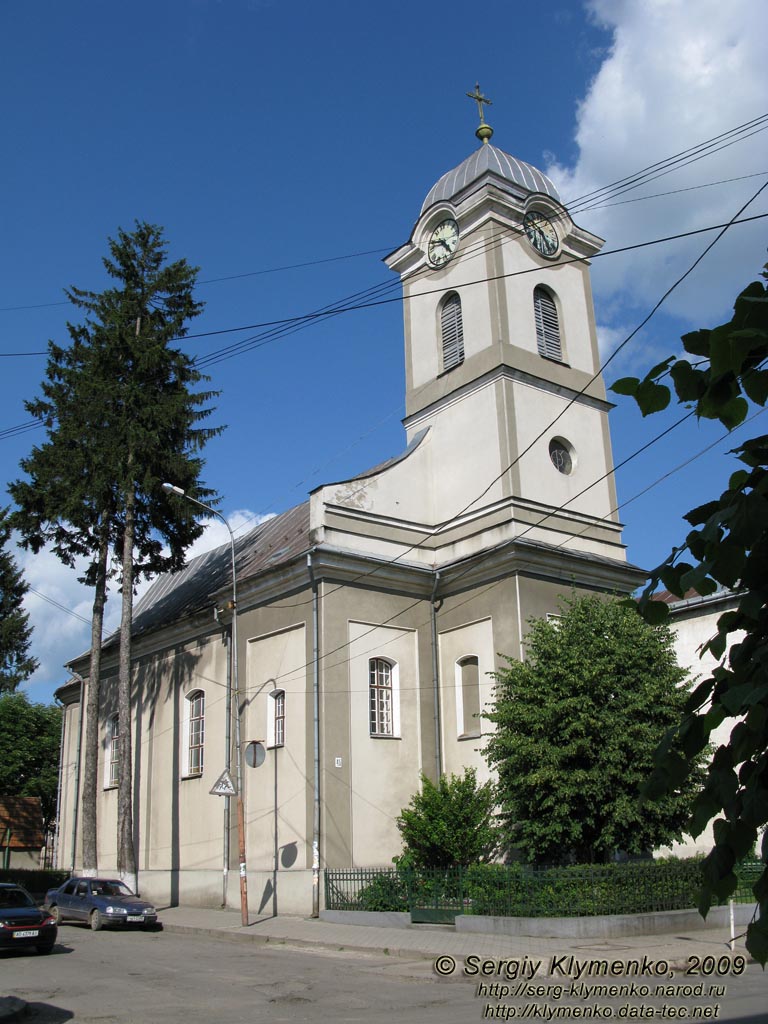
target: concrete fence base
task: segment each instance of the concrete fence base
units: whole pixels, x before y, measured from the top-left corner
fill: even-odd
[[[629,915],[611,915],[588,917],[529,918],[525,917],[496,917],[466,914],[455,917],[455,932],[546,938],[582,939],[587,938],[610,938],[697,931],[711,926],[729,930],[729,910],[728,905],[711,909],[705,920],[694,909]],[[320,912],[320,919],[334,923],[395,928],[420,928],[411,923],[410,914],[395,912],[351,911],[325,910]],[[751,919],[754,911],[753,904],[735,904],[734,918],[737,928],[742,930]]]

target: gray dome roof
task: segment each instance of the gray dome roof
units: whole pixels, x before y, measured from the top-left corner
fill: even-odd
[[[559,202],[559,195],[552,181],[534,167],[504,152],[491,144],[484,144],[454,169],[443,175],[431,189],[422,206],[422,213],[435,203],[444,200],[450,200],[460,191],[487,172],[491,172],[529,191],[547,194]]]

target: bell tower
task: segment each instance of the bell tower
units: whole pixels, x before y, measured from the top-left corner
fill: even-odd
[[[571,546],[623,560],[608,424],[609,404],[600,371],[588,262],[604,241],[574,223],[552,182],[541,171],[490,144],[493,130],[484,120],[483,107],[490,102],[478,88],[467,95],[478,103],[480,147],[430,188],[408,241],[384,260],[401,277],[404,299],[406,387],[406,429],[409,442],[429,428],[433,500],[439,521],[464,509],[483,518],[509,515],[515,532],[550,545],[571,536]]]

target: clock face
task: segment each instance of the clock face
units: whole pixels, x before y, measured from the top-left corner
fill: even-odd
[[[532,246],[540,253],[546,256],[553,256],[557,252],[559,243],[557,234],[552,223],[544,214],[537,211],[533,211],[526,214],[523,220],[524,230]]]
[[[430,236],[427,253],[430,264],[434,267],[439,267],[443,265],[451,258],[457,247],[459,239],[459,230],[458,225],[454,219],[448,218],[439,223]]]

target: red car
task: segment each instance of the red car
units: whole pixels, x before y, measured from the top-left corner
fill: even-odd
[[[47,911],[40,908],[29,893],[21,886],[11,883],[0,883],[0,949],[16,949],[34,946],[39,954],[47,954],[52,951],[57,935],[56,921]]]

